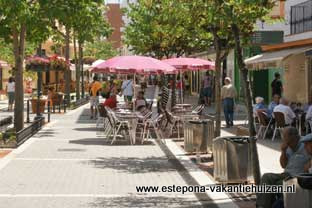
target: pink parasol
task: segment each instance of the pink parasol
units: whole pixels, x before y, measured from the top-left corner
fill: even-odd
[[[117,56],[95,66],[92,70],[93,73],[105,73],[128,74],[172,74],[176,73],[176,69],[172,66],[168,64],[158,60],[150,57],[140,56]]]
[[[162,60],[163,62],[175,67],[176,69],[184,71],[189,70],[214,70],[215,66],[215,63],[211,61],[201,59],[197,58],[170,58],[172,59],[168,59]]]

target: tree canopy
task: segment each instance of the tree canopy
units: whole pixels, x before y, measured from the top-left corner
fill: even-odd
[[[125,30],[125,43],[137,54],[141,54],[154,56],[158,58],[176,56],[181,56],[185,54],[189,54],[205,50],[208,48],[211,42],[211,35],[207,33],[203,34],[196,33],[196,26],[193,24],[192,19],[189,14],[189,3],[185,1],[179,0],[174,1],[170,0],[155,1],[151,0],[141,0],[136,3],[130,5],[130,9],[126,13],[131,21]]]

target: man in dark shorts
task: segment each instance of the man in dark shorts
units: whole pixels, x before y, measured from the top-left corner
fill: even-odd
[[[205,105],[209,106],[211,105],[212,95],[212,78],[208,71],[207,71],[205,76],[203,80],[202,87],[203,85],[203,90],[202,92],[204,97],[205,103]]]
[[[283,90],[283,85],[281,80],[280,79],[281,77],[279,73],[277,71],[275,74],[275,78],[272,82],[271,84],[272,92],[272,96],[277,95],[279,95],[281,98]]]

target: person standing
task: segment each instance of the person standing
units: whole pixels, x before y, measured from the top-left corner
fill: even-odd
[[[279,95],[281,98],[283,91],[283,85],[281,80],[280,79],[281,77],[279,73],[277,71],[274,76],[275,76],[275,78],[272,82],[271,84],[272,92],[272,96],[277,95]]]
[[[202,87],[203,85],[203,94],[205,102],[205,105],[209,106],[211,105],[212,91],[212,78],[207,70],[205,77],[204,76]]]
[[[93,77],[93,82],[90,84],[89,89],[90,97],[90,101],[91,117],[90,117],[91,119],[96,118],[97,113],[97,109],[96,108],[99,103],[99,97],[102,86],[100,82],[98,81],[98,77],[96,76]]]
[[[133,80],[132,82],[131,77],[129,74],[127,77],[127,80],[123,81],[121,89],[122,90],[122,94],[124,95],[125,102],[131,102],[133,97]]]
[[[225,85],[222,87],[221,92],[221,98],[223,102],[224,114],[226,122],[226,127],[228,128],[234,125],[233,121],[234,119],[234,106],[235,104],[234,100],[236,96],[236,91],[232,84],[231,83],[231,79],[228,77],[226,77],[225,80]]]
[[[6,87],[6,90],[8,98],[8,111],[13,111],[13,107],[15,99],[15,82],[13,77],[10,77],[8,81],[8,83]]]

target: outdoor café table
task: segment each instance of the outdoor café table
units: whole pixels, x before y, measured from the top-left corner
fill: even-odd
[[[128,110],[132,110],[132,107],[128,105],[124,104],[117,104],[117,109],[123,109]]]
[[[129,112],[125,111],[123,112],[116,112],[116,116],[121,119],[129,121],[131,129],[129,130],[130,138],[132,142],[132,144],[135,144],[136,140],[136,130],[138,122],[138,121],[140,118],[140,116],[138,112]]]
[[[187,109],[192,107],[192,105],[190,104],[176,104],[175,106],[179,108]]]

